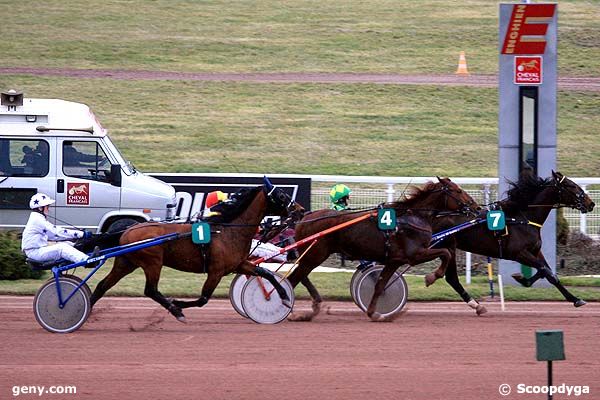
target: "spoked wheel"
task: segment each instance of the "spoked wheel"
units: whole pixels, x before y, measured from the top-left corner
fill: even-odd
[[[384,291],[379,298],[377,304],[375,312],[379,313],[383,317],[388,317],[400,312],[407,302],[408,294],[408,286],[402,274],[395,272],[389,281]],[[375,265],[363,271],[356,281],[356,287],[354,291],[356,298],[357,305],[366,313],[373,296],[377,280],[384,266],[380,265]]]
[[[241,301],[244,312],[248,317],[255,322],[263,324],[275,324],[285,320],[292,310],[283,304],[279,295],[273,288],[273,286],[265,279],[252,276],[248,279],[243,287],[241,295]],[[287,294],[293,306],[295,300],[293,287],[286,278],[282,280],[280,275],[276,274],[277,277]],[[271,293],[267,296],[266,297],[266,293]]]
[[[237,274],[233,279],[230,286],[229,293],[229,298],[232,305],[235,311],[246,319],[248,316],[245,312],[242,305],[242,290],[248,279],[245,275]]]
[[[67,298],[74,290],[75,292],[63,308],[59,308],[59,302],[56,279],[52,278],[49,280],[38,290],[34,299],[33,308],[36,319],[43,328],[54,333],[67,333],[72,332],[80,328],[86,322],[91,310],[89,287],[86,292],[84,286],[78,288],[79,282],[71,277],[60,276],[59,281],[61,293],[63,300]]]

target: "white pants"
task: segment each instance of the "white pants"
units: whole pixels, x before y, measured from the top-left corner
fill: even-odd
[[[251,254],[251,256],[263,257],[267,258],[272,256],[276,256],[267,261],[278,262],[284,262],[288,259],[285,253],[279,255],[281,248],[270,243],[262,243],[256,247],[258,240],[252,240],[252,247],[254,250]]]
[[[63,242],[35,249],[25,250],[27,257],[39,262],[56,261],[62,258],[75,262],[83,261],[88,259],[88,257],[85,253],[81,252],[73,247],[71,242]]]

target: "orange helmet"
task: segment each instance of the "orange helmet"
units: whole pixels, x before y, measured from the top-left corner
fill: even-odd
[[[210,208],[223,201],[227,200],[228,196],[224,192],[220,191],[214,191],[209,193],[208,192],[205,203],[205,208]]]

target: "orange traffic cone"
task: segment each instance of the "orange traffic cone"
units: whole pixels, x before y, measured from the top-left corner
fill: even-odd
[[[468,72],[466,59],[464,51],[461,51],[460,54],[458,66],[456,73],[456,74],[463,75],[469,75],[469,72]]]

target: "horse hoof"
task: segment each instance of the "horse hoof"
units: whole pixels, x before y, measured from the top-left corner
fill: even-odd
[[[479,317],[480,316],[484,314],[487,313],[487,310],[485,306],[479,304],[476,308],[476,313]]]
[[[581,299],[578,299],[574,304],[575,307],[579,307],[583,306],[587,304],[587,302]]]
[[[522,274],[518,273],[515,273],[511,275],[513,279],[523,286],[526,287],[530,287],[531,285],[529,282]]]
[[[287,317],[288,321],[297,322],[308,322],[312,320],[313,318],[313,314],[309,312],[305,312],[303,313],[300,312],[296,313],[292,313]]]
[[[383,319],[382,315],[380,313],[376,312],[372,313],[374,314],[369,315],[369,318],[374,322],[381,322]]]
[[[312,307],[313,315],[315,316],[319,314],[321,309],[321,303],[315,302],[313,302]],[[328,315],[329,313],[329,312],[331,308],[332,307],[328,306],[326,311]]]
[[[425,281],[426,287],[428,287],[434,283],[435,283],[436,279],[435,274],[431,273],[425,276]]]
[[[180,322],[185,323],[187,323],[185,316],[181,315],[183,316],[179,316],[175,318]]]

